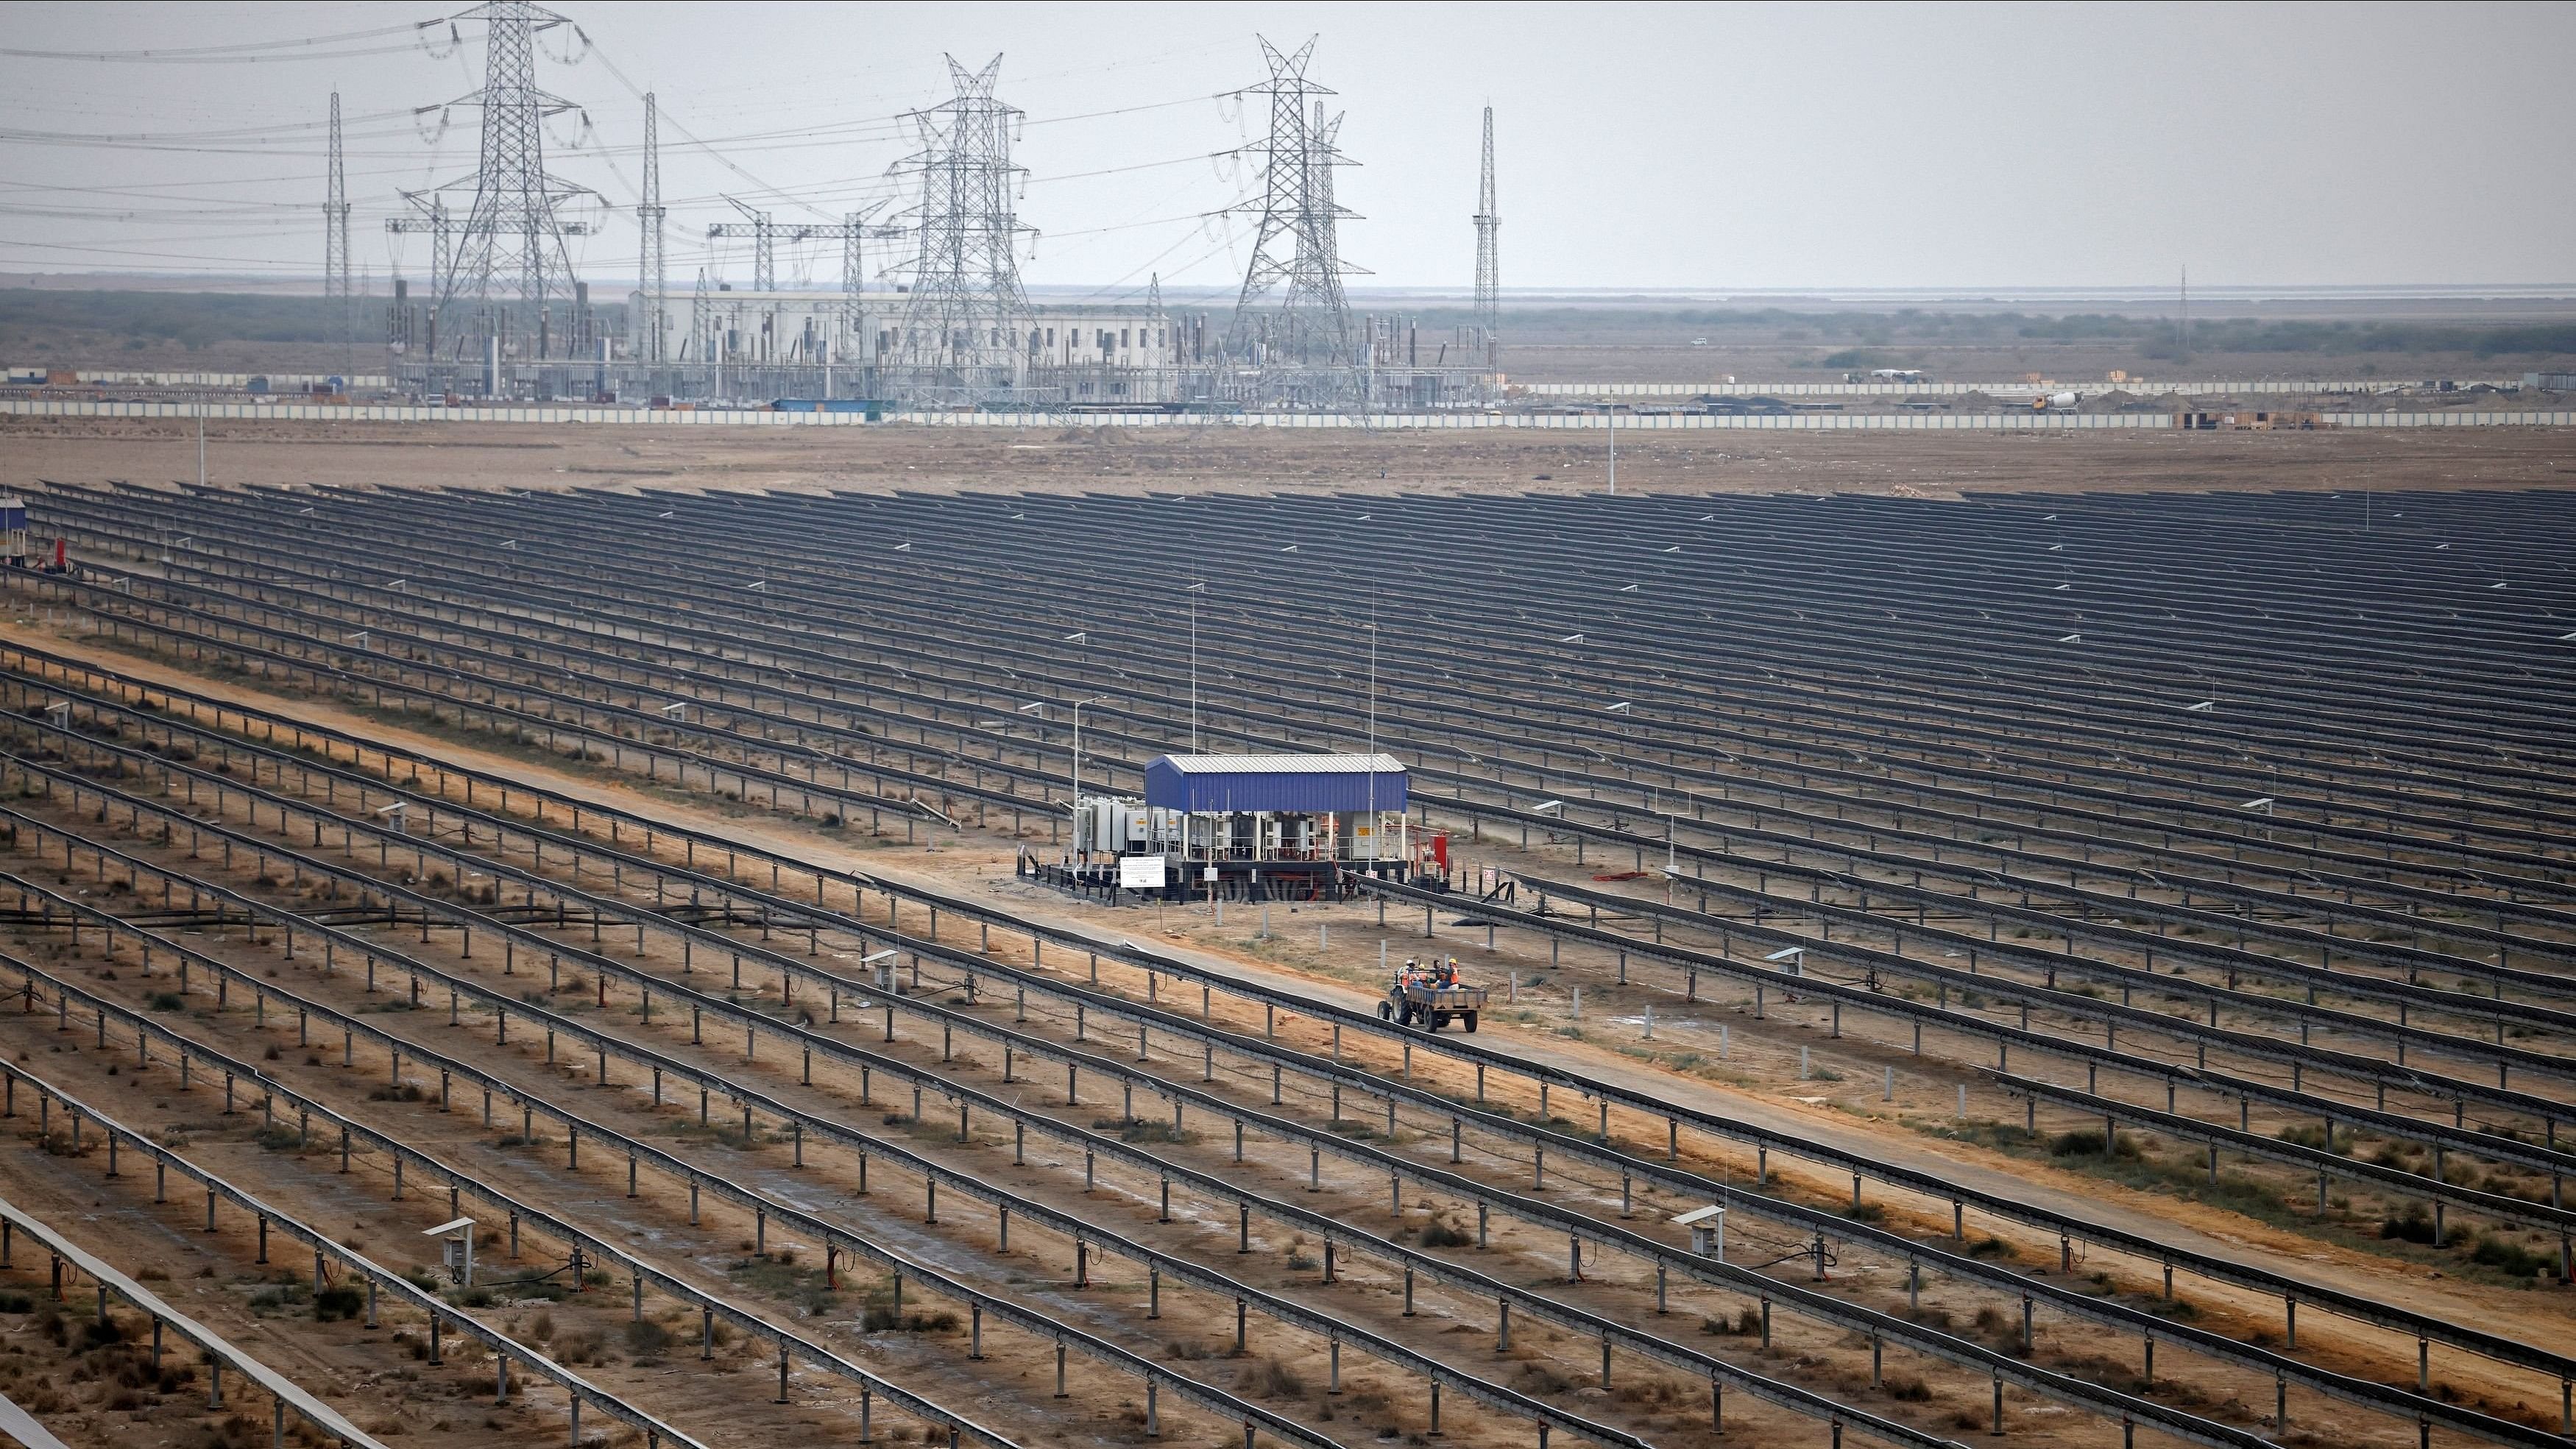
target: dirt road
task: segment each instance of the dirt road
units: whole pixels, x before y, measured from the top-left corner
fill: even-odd
[[[1256,492],[1288,490],[1571,493],[1603,489],[1608,465],[1600,436],[1519,432],[1290,432],[1259,430],[788,428],[769,430],[222,422],[209,431],[209,479],[221,484],[718,490]],[[1618,442],[1621,491],[1955,496],[1978,491],[2138,491],[2528,488],[2576,485],[2576,439],[2552,428],[2403,431],[1780,434],[1745,432],[1623,433]],[[43,479],[164,481],[196,477],[194,426],[182,422],[0,419],[0,488],[29,489]]]

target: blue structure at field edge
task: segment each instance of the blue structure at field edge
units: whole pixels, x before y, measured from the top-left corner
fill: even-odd
[[[1393,755],[1163,755],[1150,762],[1144,771],[1146,806],[1187,813],[1246,813],[1290,815],[1359,814],[1373,810],[1401,814],[1407,809],[1407,774]]]
[[[1446,879],[1447,836],[1418,829],[1407,819],[1407,773],[1395,756],[1379,755],[1163,755],[1145,766],[1143,799],[1086,795],[1075,805],[1073,847],[1054,863],[1024,852],[1021,872],[1070,889],[1121,899],[1325,900],[1345,895],[1344,872],[1400,879]]]

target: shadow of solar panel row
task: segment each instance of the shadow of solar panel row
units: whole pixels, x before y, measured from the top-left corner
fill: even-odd
[[[1690,837],[1693,861],[1750,870],[1768,849],[1913,877],[1841,877],[1864,893],[1998,923],[2006,902],[1922,888],[1923,877],[2020,897],[2090,945],[2141,916],[2323,955],[2315,969],[2157,936],[2165,951],[2496,1026],[2495,1068],[2560,1077],[2553,1050],[2502,1050],[2504,1024],[2556,1031],[2566,932],[2565,743],[2546,727],[2569,682],[2548,630],[2570,600],[2553,498],[2383,495],[2366,530],[2314,498],[1878,501],[956,498],[732,499],[351,494],[169,500],[68,489],[76,537],[171,547],[171,583],[126,574],[123,586],[316,642],[368,632],[346,664],[388,647],[460,660],[449,681],[506,680],[514,697],[645,724],[675,702],[743,733],[896,749],[1038,811],[1067,781],[1062,726],[1019,737],[990,727],[999,710],[1109,689],[1086,729],[1086,779],[1121,783],[1183,735],[1188,583],[1205,581],[1197,632],[1206,730],[1245,747],[1350,748],[1367,704],[1365,622],[1376,613],[1381,741],[1411,756],[1443,823],[1510,820],[1551,799],[1599,844],[1643,854]],[[2428,974],[2487,985],[2483,997],[2420,984]],[[2180,908],[2107,890],[2174,891]],[[2494,925],[2421,915],[2469,907]],[[2331,935],[2338,924],[2413,941]]]

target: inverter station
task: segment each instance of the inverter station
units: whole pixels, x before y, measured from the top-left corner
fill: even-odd
[[[1075,808],[1074,847],[1053,864],[1024,851],[1020,872],[1072,890],[1165,899],[1326,900],[1343,898],[1346,874],[1405,882],[1446,879],[1447,834],[1417,829],[1407,816],[1407,775],[1396,757],[1383,753],[1310,755],[1163,755],[1144,768],[1144,797],[1083,796]]]

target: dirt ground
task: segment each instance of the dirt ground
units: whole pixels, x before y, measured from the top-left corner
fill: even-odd
[[[1919,369],[1933,380],[1975,383],[2015,383],[2034,373],[2053,382],[2102,384],[2115,369],[2131,380],[2270,379],[2401,382],[2443,379],[2507,381],[2558,365],[2544,356],[2482,357],[2467,353],[2388,355],[2252,352],[2209,355],[2182,361],[2148,356],[2134,345],[2036,342],[1902,343],[1860,348],[1867,358],[1857,371],[1886,365]],[[1689,337],[1712,332],[1675,323],[1666,337],[1632,340],[1526,341],[1507,347],[1503,367],[1514,382],[1712,382],[1732,377],[1742,382],[1839,382],[1856,368],[1826,364],[1839,344],[1772,337],[1749,342],[1716,330],[1706,346],[1691,346]]]
[[[208,432],[208,479],[217,483],[368,485],[503,489],[882,490],[1087,490],[1107,493],[1353,491],[1574,493],[1605,488],[1608,462],[1601,435],[1489,431],[1451,433],[1236,430],[817,428],[539,428],[517,425],[291,424],[219,421]],[[2238,488],[2292,490],[2562,487],[2576,480],[2576,435],[2562,429],[2476,429],[2388,431],[1811,434],[1622,431],[1617,482],[1622,492],[1862,494],[1942,498],[1992,491],[2134,492]],[[196,434],[186,422],[0,419],[0,488],[30,488],[40,480],[193,480],[197,473]]]
[[[1579,492],[1605,485],[1598,438],[1525,433],[1411,434],[873,429],[582,429],[238,423],[210,431],[212,481],[512,489],[1280,491]],[[1730,998],[1685,1009],[1647,989],[1615,990],[1607,960],[1459,930],[1440,941],[1479,979],[1515,981],[1515,1011],[1489,1023],[1485,1040],[1524,1055],[2162,1239],[2567,1351],[2576,1350],[2576,1312],[2565,1291],[2521,1290],[1928,1131],[1966,1084],[1979,1120],[2019,1113],[1967,1070],[1855,1034],[1827,1043],[1813,1021],[1777,1008],[1761,1023]],[[1947,498],[1976,492],[2556,488],[2576,474],[2576,437],[2555,429],[2409,432],[1972,434],[1622,434],[1622,492],[1871,494]],[[1222,969],[1366,1009],[1380,947],[1401,958],[1424,943],[1367,906],[1277,908],[1265,936],[1245,912],[1111,910],[1026,886],[1011,876],[1012,840],[972,832],[931,849],[820,834],[805,823],[634,788],[599,773],[567,769],[153,664],[70,634],[37,642],[198,692],[239,698],[564,792],[728,833],[783,853],[983,896],[1023,916],[1146,938]],[[234,1234],[179,1261],[181,1216],[157,1217],[98,1185],[94,1167],[47,1157],[8,1188],[116,1262],[171,1261],[213,1318],[368,1409],[370,1427],[412,1412],[421,1442],[483,1443],[555,1432],[548,1420],[468,1413],[464,1386],[361,1377],[381,1355],[278,1328],[247,1305],[258,1283]],[[9,420],[0,424],[0,489],[64,480],[193,478],[196,438],[179,424]],[[0,1025],[0,1045],[156,1131],[195,1132],[221,1170],[252,1174],[277,1158],[193,1105],[109,1086],[95,1061],[70,1072],[35,1026]],[[2302,1315],[2301,1357],[2351,1374],[2411,1384],[2412,1344],[2321,1313]],[[667,1203],[625,1204],[602,1167],[584,1209],[712,1263],[739,1255],[740,1221],[694,1235]],[[2432,1373],[2448,1392],[2511,1417],[2555,1423],[2549,1385],[2437,1348]],[[2177,1286],[2204,1327],[2262,1343],[2280,1330],[2278,1301],[2189,1280]],[[2356,1409],[2296,1399],[2297,1442],[2400,1445],[2412,1432]],[[691,1420],[718,1428],[762,1399],[763,1369],[747,1350],[725,1355],[723,1391],[685,1396]],[[2256,1425],[2270,1400],[2241,1374],[2173,1353],[2161,1366]],[[2102,1447],[2108,1428],[2014,1397],[2017,1441]],[[953,1339],[881,1346],[890,1364],[964,1391],[975,1377]],[[1109,1205],[1034,1173],[1018,1186],[1152,1232],[1144,1183],[1106,1190]],[[1792,1340],[1796,1373],[1820,1384],[1861,1372],[1866,1350],[1817,1331]],[[1573,877],[1572,851],[1490,843],[1471,862]],[[2077,1270],[2134,1299],[2154,1294],[2153,1268],[2101,1252]],[[1975,1223],[2013,1259],[2054,1272],[2055,1239],[2004,1223]],[[547,1181],[462,1130],[446,1144],[529,1194]],[[276,1167],[276,1189],[320,1210],[336,1191],[321,1161]],[[1131,1403],[1084,1402],[1075,1442],[1126,1442]],[[797,1417],[810,1430],[848,1435],[847,1396],[799,1374],[799,1392],[829,1399]],[[1898,1268],[1856,1264],[1847,1291],[1884,1309],[1902,1306]],[[1537,1282],[1561,1248],[1516,1235],[1501,1244],[1509,1272]],[[1227,1315],[1174,1300],[1169,1337],[1223,1338]],[[0,1329],[0,1358],[55,1359],[33,1319]],[[1889,1201],[1887,1225],[1934,1236],[1949,1226],[1931,1203]],[[986,1255],[981,1235],[909,1241],[963,1271]],[[380,1210],[363,1225],[388,1250],[439,1215],[426,1206],[397,1222]],[[1849,1183],[1774,1162],[1799,1198],[1831,1204]],[[1751,1158],[1699,1143],[1685,1157],[1699,1171],[1749,1175]],[[1257,1152],[1254,1166],[1274,1191],[1298,1181],[1301,1155]],[[1386,1208],[1373,1184],[1341,1183],[1327,1200],[1353,1216]],[[1044,1376],[1044,1355],[1013,1343],[986,1376]],[[609,1303],[588,1314],[559,1308],[568,1332],[624,1333]],[[678,1392],[634,1362],[616,1380],[657,1405]],[[2065,1323],[2042,1334],[2053,1362],[2087,1352],[2083,1328]],[[1942,1405],[1918,1417],[1935,1428],[1974,1396],[1934,1371]],[[341,1094],[343,1104],[411,1133],[428,1120]],[[238,1051],[258,1044],[238,1013],[202,1024]],[[1193,1243],[1216,1255],[1230,1221],[1193,1222]],[[1973,1313],[1978,1294],[1946,1287],[1929,1305]],[[1035,1275],[1023,1249],[1016,1271],[1052,1295],[1061,1262]],[[1288,1360],[1308,1384],[1326,1373],[1309,1345]],[[1321,1051],[1322,1029],[1291,1020],[1282,1036]],[[1109,1299],[1132,1311],[1136,1276],[1123,1267]],[[1422,1077],[1463,1093],[1464,1075],[1425,1063]],[[1641,1041],[1635,1015],[1654,999],[1656,1046]],[[1808,1046],[1838,1076],[1810,1078],[1800,1064]],[[325,1081],[326,1069],[287,1061],[280,1075]],[[1496,1101],[1534,1112],[1535,1095],[1500,1088]],[[1750,1411],[1755,1431],[1812,1432]],[[861,1220],[894,1236],[901,1206]],[[1578,1347],[1542,1340],[1531,1351],[1570,1360]],[[1289,1286],[1286,1267],[1263,1261],[1264,1286]],[[1566,987],[1580,981],[1589,1011],[1576,1022]],[[819,1160],[805,1181],[849,1187]],[[1257,1106],[1261,1084],[1231,1084]],[[651,1115],[616,1104],[643,1131]]]
[[[1657,1006],[1658,1039],[1706,1053],[1718,1022],[1730,1023],[1736,1046],[1721,1077],[1681,1073],[1630,1041],[1635,1003],[1607,991],[1606,963],[1568,960],[1555,988],[1522,991],[1522,1011],[1497,1024],[1514,1051],[1696,1101],[1708,1107],[2070,1210],[2107,1214],[2124,1226],[2198,1249],[2253,1261],[2371,1296],[2394,1296],[2453,1318],[2560,1347],[2576,1341],[2576,1330],[2557,1293],[2507,1292],[2161,1195],[2122,1188],[2070,1171],[1927,1135],[1909,1113],[1949,1099],[1959,1074],[1857,1038],[1824,1045],[1812,1026],[1775,1008],[1770,1024],[1748,1022],[1739,1003],[1712,1003],[1697,1011]],[[1221,966],[1363,1007],[1380,940],[1398,955],[1420,949],[1408,927],[1379,928],[1370,907],[1280,908],[1266,940],[1240,911],[1221,928],[1202,910],[1112,911],[1027,887],[1010,878],[1008,841],[971,835],[930,850],[829,839],[792,820],[685,806],[592,774],[571,773],[343,714],[318,701],[298,700],[293,708],[318,722],[357,729],[496,772],[724,831],[802,857],[908,877],[943,888],[991,895],[1008,910],[1156,939]],[[2321,1315],[2302,1322],[2304,1354],[2371,1377],[2401,1379],[2410,1366],[2404,1344]],[[2510,1413],[2545,1410],[2545,1392],[2509,1373],[2454,1355],[2440,1355],[2435,1372],[2456,1391]],[[2258,1340],[2277,1331],[2277,1303],[2193,1282],[2184,1288],[2203,1326]],[[1446,941],[1480,977],[1536,978],[1545,947],[1505,938],[1490,952],[1474,937]],[[99,656],[108,666],[258,703],[257,692],[168,671],[113,653]],[[1543,849],[1524,853],[1495,845],[1492,863],[1564,875],[1572,867]],[[1809,1041],[1842,1071],[1840,1087],[1800,1078],[1797,1047]],[[1594,1027],[1571,1035],[1563,981],[1585,979]],[[2053,1262],[2055,1243],[1989,1223],[2029,1263]],[[2151,1272],[2098,1258],[2085,1269],[2107,1271],[2129,1291],[2149,1291]],[[2301,1410],[2306,1434],[2332,1433],[2331,1420],[2361,1431],[2341,1410]],[[1915,1205],[1892,1204],[1891,1221],[1931,1232],[1943,1229]],[[1899,1105],[1881,1106],[1877,1086],[1882,1062],[1898,1069]],[[1752,1164],[1695,1151],[1701,1170],[1747,1172]],[[1799,1184],[1813,1201],[1829,1201],[1846,1187],[1820,1179]],[[2208,1382],[2220,1394],[2241,1390],[2218,1372]],[[1818,1342],[1807,1351],[1826,1363],[1835,1345]],[[1980,1099],[1979,1117],[2004,1110]],[[1283,1022],[1292,1039],[1312,1031]]]

